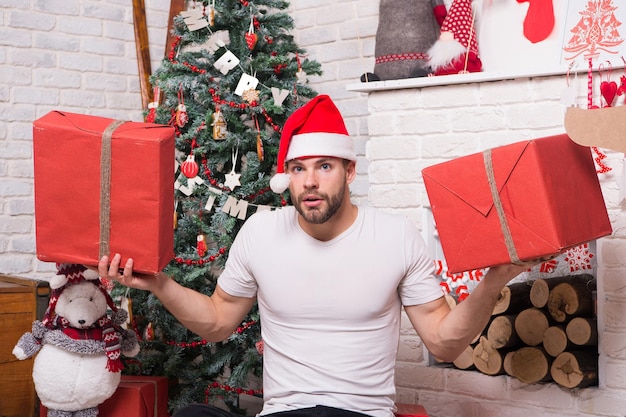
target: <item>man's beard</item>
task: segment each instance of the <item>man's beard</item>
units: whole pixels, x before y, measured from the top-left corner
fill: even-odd
[[[295,207],[298,212],[308,223],[315,224],[323,224],[334,216],[342,205],[342,204],[346,190],[345,184],[339,192],[331,196],[326,194],[318,193],[304,192],[297,198]],[[322,199],[327,205],[322,204],[320,208],[309,209],[303,208],[303,199],[305,195],[313,194],[317,197]]]

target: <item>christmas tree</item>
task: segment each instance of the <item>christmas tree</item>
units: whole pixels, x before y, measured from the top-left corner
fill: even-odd
[[[274,0],[216,0],[197,3],[173,19],[175,39],[160,68],[150,77],[155,96],[146,112],[146,121],[175,126],[178,169],[175,175],[175,258],[164,271],[181,284],[206,294],[212,294],[234,238],[246,219],[258,210],[275,209],[290,203],[288,194],[278,195],[269,190],[269,181],[275,167],[281,128],[289,115],[316,94],[307,84],[307,75],[321,74],[320,64],[306,58],[305,51],[297,46],[289,32],[293,27],[293,21],[285,11],[289,2]],[[141,355],[126,362],[126,372],[132,374],[169,376],[174,382],[170,390],[170,407],[174,409],[192,402],[223,403],[238,413],[238,397],[240,393],[259,395],[262,387],[250,387],[249,381],[262,373],[262,344],[259,319],[256,307],[228,340],[220,343],[208,343],[186,329],[149,292],[117,287],[113,292],[130,304],[131,322],[141,339]]]

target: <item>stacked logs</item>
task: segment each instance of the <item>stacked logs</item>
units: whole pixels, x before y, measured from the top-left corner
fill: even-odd
[[[554,382],[566,388],[581,388],[598,384],[598,367],[597,326],[595,307],[595,277],[586,274],[510,284],[503,289],[486,328],[453,364],[460,369],[474,369],[489,375],[507,374],[525,383]]]

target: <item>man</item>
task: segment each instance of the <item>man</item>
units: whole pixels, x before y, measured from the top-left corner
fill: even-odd
[[[237,235],[215,291],[210,297],[181,286],[162,273],[152,276],[133,276],[131,258],[119,274],[120,256],[103,257],[99,265],[100,274],[128,286],[151,291],[182,324],[209,341],[223,341],[236,329],[255,302],[259,305],[264,345],[263,408],[261,415],[277,413],[291,417],[345,417],[352,416],[393,417],[395,392],[394,373],[402,305],[423,342],[433,355],[443,360],[453,361],[486,325],[502,287],[528,266],[493,267],[469,297],[451,311],[433,274],[434,264],[417,229],[404,217],[353,205],[350,199],[349,186],[356,176],[353,145],[340,113],[328,96],[317,96],[291,115],[284,127],[279,148],[277,174],[270,180],[272,189],[279,193],[289,187],[293,205],[280,210],[261,212],[250,217]],[[225,412],[206,405],[191,405],[176,412],[175,417],[224,416]]]

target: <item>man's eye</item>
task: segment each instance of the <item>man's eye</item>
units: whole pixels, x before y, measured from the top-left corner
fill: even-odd
[[[331,168],[330,165],[331,164],[322,164],[321,168],[324,170],[329,170]]]

